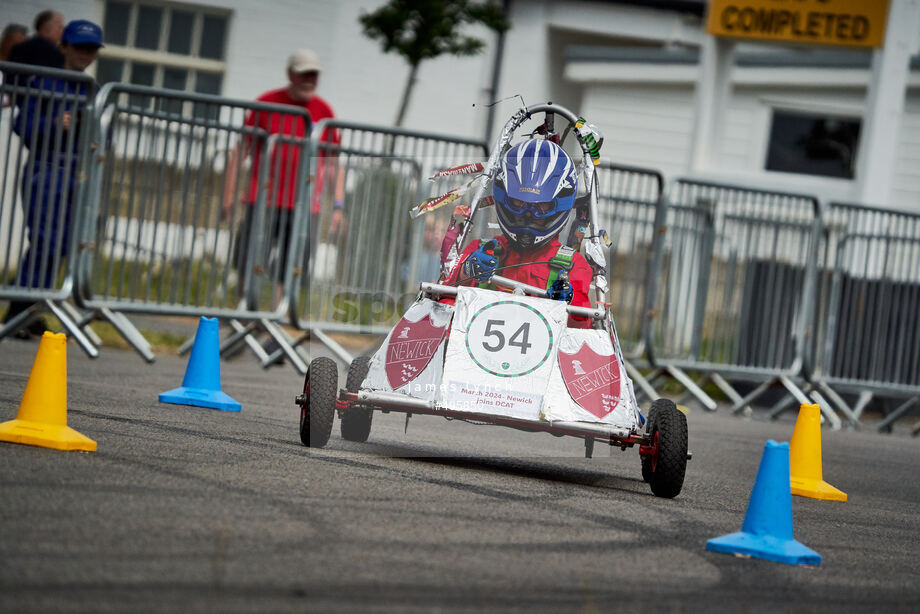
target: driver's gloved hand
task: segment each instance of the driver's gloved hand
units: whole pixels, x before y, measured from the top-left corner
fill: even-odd
[[[573,300],[574,293],[572,285],[565,279],[560,277],[555,280],[550,289],[548,297],[554,300],[559,300],[569,303]]]
[[[493,274],[498,263],[494,257],[495,242],[491,241],[482,245],[465,260],[462,266],[461,271],[464,276],[481,282],[488,281]]]

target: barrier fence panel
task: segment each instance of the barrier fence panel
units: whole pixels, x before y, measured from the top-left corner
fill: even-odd
[[[647,299],[652,269],[656,230],[663,220],[663,201],[664,183],[662,175],[655,170],[619,165],[604,161],[596,167],[598,198],[599,228],[606,230],[612,242],[607,254],[609,291],[608,298],[616,324],[618,337],[626,360],[626,368],[637,389],[637,394],[643,394],[653,400],[659,397],[653,386],[636,367],[636,362],[645,359],[645,329],[648,320]]]
[[[74,238],[80,223],[80,199],[89,158],[88,149],[95,82],[82,73],[12,63],[0,62],[4,77],[0,85],[3,107],[0,111],[0,276],[0,300],[10,300],[10,308],[0,329],[0,339],[30,323],[44,310],[52,312],[89,355],[95,357],[99,351],[73,319],[73,310],[64,302],[72,293],[77,242]]]
[[[83,253],[77,273],[79,303],[113,322],[139,351],[136,331],[126,326],[126,318],[111,318],[111,313],[205,315],[249,321],[249,328],[262,327],[275,337],[271,323],[286,315],[286,286],[294,272],[287,262],[303,238],[296,230],[308,189],[310,115],[296,107],[225,99],[207,95],[112,83],[101,89],[95,108],[97,152],[88,194]]]
[[[333,134],[338,141],[314,139],[312,165],[316,180],[309,220],[309,242],[299,262],[306,273],[300,276],[300,283],[290,287],[291,323],[307,333],[294,343],[299,344],[310,335],[329,346],[343,360],[350,361],[352,356],[325,333],[334,332],[385,334],[401,317],[406,307],[416,298],[420,281],[436,281],[439,275],[441,242],[458,201],[413,220],[409,211],[414,205],[471,181],[475,174],[453,174],[429,180],[437,171],[486,160],[487,150],[483,142],[435,134],[326,119],[315,127],[314,135]],[[343,223],[337,229],[334,223],[337,204],[341,200]]]
[[[817,249],[821,223],[819,202],[811,196],[769,191],[678,178],[669,188],[665,234],[658,243],[656,285],[652,299],[655,316],[649,328],[649,343],[653,364],[679,380],[706,406],[715,410],[715,404],[684,371],[701,371],[734,401],[733,410],[739,411],[777,381],[802,402],[809,401],[797,383],[805,378],[811,355],[806,337],[811,334]],[[731,379],[762,383],[743,399],[727,380]]]
[[[889,429],[892,423],[920,400],[920,243],[920,215],[852,204],[832,203],[826,212],[822,264],[823,268],[818,296],[818,358],[815,379],[822,390],[856,425],[864,409],[875,395],[908,399],[880,422],[878,429]],[[842,394],[860,394],[855,408],[851,408]]]
[[[657,171],[602,162],[597,166],[599,226],[607,231],[612,242],[608,259],[609,296],[617,326],[617,332],[624,353],[633,360],[642,357],[644,351],[647,290],[651,269],[658,208],[664,206],[662,198],[664,186],[663,176]]]

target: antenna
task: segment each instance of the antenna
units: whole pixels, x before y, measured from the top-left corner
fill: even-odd
[[[514,97],[520,98],[523,108],[526,108],[526,104],[523,98],[520,94],[516,94],[511,96],[501,99],[495,101],[489,104],[485,105],[479,105],[485,107],[490,108],[502,102],[516,98]],[[471,106],[476,107],[477,106],[475,102]]]

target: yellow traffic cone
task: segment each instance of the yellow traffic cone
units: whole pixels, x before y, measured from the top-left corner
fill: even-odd
[[[17,415],[17,419],[0,424],[0,441],[25,444],[62,450],[73,450],[96,451],[97,443],[67,426],[66,387],[66,336],[62,333],[44,332]]]
[[[820,407],[816,404],[802,404],[798,415],[794,432],[790,444],[791,493],[795,495],[826,500],[847,501],[847,494],[823,481],[820,420]]]

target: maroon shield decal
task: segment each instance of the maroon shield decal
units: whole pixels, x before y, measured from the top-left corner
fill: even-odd
[[[581,407],[601,420],[616,408],[620,394],[620,368],[615,355],[604,356],[598,354],[584,343],[576,354],[569,354],[561,351],[558,353],[560,370],[567,389],[573,400]]]
[[[385,368],[389,384],[393,389],[397,389],[412,380],[425,369],[446,334],[447,326],[438,327],[433,325],[430,317],[426,315],[417,322],[411,322],[403,318],[395,327],[390,337],[387,349]]]

